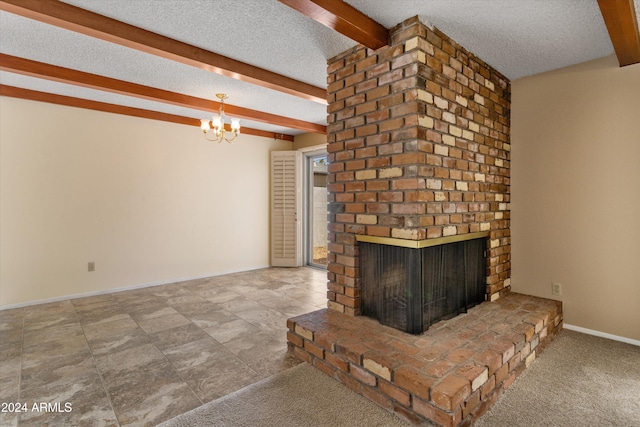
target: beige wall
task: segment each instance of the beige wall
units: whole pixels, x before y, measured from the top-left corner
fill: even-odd
[[[199,128],[9,98],[0,98],[0,305],[11,305],[116,289],[265,267],[269,265],[269,151],[291,149],[291,143],[243,135],[234,144],[204,142]],[[89,261],[96,262],[96,272],[86,272]]]
[[[512,289],[517,292],[563,300],[565,323],[634,340],[640,340],[640,65],[619,68],[615,56],[598,60],[512,82]],[[563,295],[558,297],[551,295],[551,282],[560,282],[563,287]]]
[[[297,150],[310,147],[318,146],[327,144],[327,136],[323,134],[311,133],[305,133],[294,136],[293,149]]]

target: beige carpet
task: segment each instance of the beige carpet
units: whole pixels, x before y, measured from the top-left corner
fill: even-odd
[[[640,427],[640,347],[564,330],[503,396],[490,411],[476,423],[476,427],[550,426],[567,427],[610,427],[615,426]],[[161,427],[250,426],[279,427],[346,426],[381,427],[408,426],[403,421],[365,399],[307,364],[301,364],[291,369],[188,412],[164,423]]]
[[[476,423],[475,427],[549,426],[568,427],[640,427],[640,347],[567,330],[563,330],[542,354],[512,385],[487,414]]]

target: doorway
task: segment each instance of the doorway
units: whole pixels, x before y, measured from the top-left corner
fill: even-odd
[[[325,269],[327,264],[328,241],[327,243],[328,225],[327,179],[328,169],[328,159],[326,150],[319,150],[305,153],[305,171],[307,186],[306,208],[307,216],[307,224],[305,236],[306,248],[305,252],[306,258],[306,264],[310,266]]]

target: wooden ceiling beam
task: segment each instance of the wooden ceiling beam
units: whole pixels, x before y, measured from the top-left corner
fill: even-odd
[[[10,97],[86,109],[135,117],[155,120],[197,127],[193,132],[201,132],[200,128],[200,120],[192,118],[149,110],[95,101],[27,89],[4,85],[0,85],[0,96]],[[294,137],[290,135],[243,127],[241,130],[241,134],[251,135],[282,140],[293,141]],[[231,130],[228,126],[226,130]]]
[[[640,36],[636,14],[633,0],[597,0],[619,62],[621,67],[638,63],[640,63]]]
[[[211,112],[217,112],[220,106],[219,102],[168,91],[156,88],[84,72],[0,53],[0,70],[63,83],[101,90],[128,96]],[[316,133],[325,134],[327,126],[236,106],[225,103],[225,113],[235,117],[290,128]]]
[[[376,50],[389,44],[389,30],[377,22],[342,0],[278,0],[282,3],[296,10],[306,16],[334,30],[371,49]]]
[[[108,17],[57,0],[0,0],[0,10],[5,11],[83,34],[185,64],[228,77],[282,92],[326,105],[326,89],[318,87],[212,52]]]

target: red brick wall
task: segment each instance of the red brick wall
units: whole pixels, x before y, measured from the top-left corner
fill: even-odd
[[[510,182],[510,83],[506,78],[437,29],[431,30],[413,17],[392,30],[392,45],[375,51],[358,46],[328,61],[329,242],[328,268],[329,272],[329,308],[354,315],[360,315],[360,294],[358,249],[355,236],[359,234],[415,240],[420,240],[490,230],[487,272],[487,293],[492,300],[509,289],[510,271]]]

